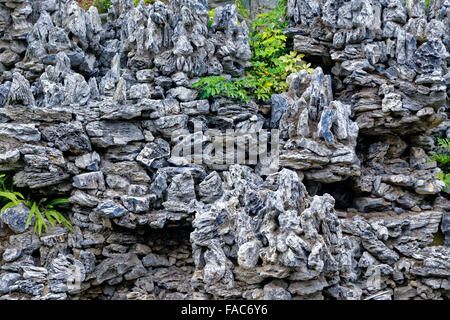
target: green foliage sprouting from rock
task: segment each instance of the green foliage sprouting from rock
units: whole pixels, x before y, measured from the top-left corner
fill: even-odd
[[[442,170],[438,176],[440,180],[444,182],[446,186],[444,190],[447,190],[450,183],[450,138],[437,138],[438,146],[442,151],[434,153],[430,158],[431,161],[437,161],[438,165]]]
[[[245,102],[250,101],[252,97],[262,101],[266,101],[275,93],[280,93],[288,90],[288,85],[285,80],[289,74],[297,72],[301,69],[306,69],[309,73],[313,71],[309,63],[303,61],[304,55],[293,51],[289,52],[286,44],[287,38],[282,31],[287,27],[286,12],[287,5],[285,0],[281,0],[275,8],[265,13],[257,15],[253,21],[249,21],[249,42],[252,53],[251,66],[247,71],[244,78],[228,80],[223,77],[211,76],[202,78],[197,82],[193,84],[193,88],[198,89],[202,99],[214,96],[222,96],[239,99]],[[249,15],[245,8],[238,1],[239,14],[246,19]]]
[[[249,13],[242,1],[243,0],[235,0],[235,4],[237,8],[239,15],[243,18],[247,20],[249,17]]]
[[[109,0],[78,0],[80,7],[87,11],[91,6],[93,6],[97,7],[98,11],[100,14],[107,13],[109,8],[111,5],[111,1]]]
[[[34,227],[34,233],[41,235],[43,227],[48,232],[48,227],[46,221],[53,227],[57,224],[61,224],[68,228],[73,232],[73,228],[71,224],[60,212],[55,209],[55,206],[69,202],[68,199],[60,198],[49,201],[45,197],[37,201],[31,199],[27,199],[19,192],[14,191],[13,188],[12,178],[10,175],[0,174],[0,203],[1,207],[0,211],[0,215],[4,213],[7,209],[24,203],[30,210],[26,225],[27,229],[31,223],[34,217],[35,218]]]
[[[146,6],[147,5],[152,4],[156,1],[154,0],[143,0]],[[134,0],[135,7],[136,6],[142,1],[140,0]]]
[[[209,12],[208,27],[209,29],[211,26],[213,21],[213,17],[214,15],[215,9],[211,9]]]
[[[13,191],[13,180],[11,175],[4,174],[0,174],[0,203],[1,213],[9,207],[8,204],[9,204],[16,201],[17,197],[21,197],[23,200],[23,196],[19,193]]]

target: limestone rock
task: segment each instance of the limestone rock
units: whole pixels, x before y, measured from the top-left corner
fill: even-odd
[[[16,233],[22,233],[26,231],[27,227],[27,222],[30,210],[24,203],[21,203],[17,206],[6,209],[4,213],[0,217],[3,223],[9,226],[12,231]],[[32,225],[34,218],[31,224]]]

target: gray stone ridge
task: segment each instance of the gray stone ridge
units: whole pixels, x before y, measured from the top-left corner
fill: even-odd
[[[0,173],[6,172],[14,177],[15,189],[36,198],[68,198],[70,203],[58,208],[73,225],[73,233],[59,224],[38,236],[27,223],[30,210],[23,202],[0,215],[0,300],[108,299],[149,300],[159,299],[428,300],[450,299],[450,193],[438,178],[441,168],[427,157],[437,150],[436,137],[450,137],[449,105],[450,97],[450,0],[399,0],[288,0],[287,16],[290,25],[285,31],[293,48],[315,67],[313,72],[300,71],[287,77],[288,91],[274,95],[266,102],[242,101],[216,96],[204,99],[191,86],[202,77],[216,75],[229,79],[242,77],[250,64],[249,27],[240,17],[233,2],[216,7],[211,24],[207,0],[172,0],[134,6],[134,0],[114,0],[107,14],[100,16],[95,6],[83,11],[74,0],[0,0]],[[215,141],[203,134],[200,151],[195,149],[193,158],[181,158],[170,151],[183,144],[172,135],[183,131],[179,138],[194,137],[194,128],[236,131],[249,139],[261,130],[279,130],[279,169],[269,174],[264,170],[268,162],[219,164],[194,161],[199,152],[212,149]],[[247,5],[272,5],[271,1],[246,1]]]

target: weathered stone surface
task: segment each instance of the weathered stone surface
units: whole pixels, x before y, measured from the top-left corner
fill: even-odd
[[[196,199],[196,196],[194,188],[194,181],[191,174],[188,172],[184,172],[184,173],[176,175],[172,178],[172,181],[167,190],[167,201],[163,203],[165,208],[170,211],[181,212],[185,212],[189,210],[188,206],[191,202]]]
[[[13,124],[5,123],[7,124],[2,123],[0,130],[0,137],[14,138],[22,142],[36,142],[41,139],[41,135],[37,128],[36,129],[36,124]]]
[[[246,269],[251,269],[255,267],[259,258],[259,250],[260,248],[257,242],[253,241],[249,241],[239,246],[238,253],[237,252],[239,266],[240,266]]]
[[[79,154],[85,151],[91,151],[91,145],[90,141],[85,132],[81,123],[79,122],[75,122],[71,123],[65,123],[47,127],[42,130],[42,134],[44,139],[52,143],[62,151],[69,151],[75,154]]]
[[[99,199],[86,193],[79,190],[77,190],[69,199],[70,202],[77,205],[89,207],[94,207],[98,204],[99,200]]]
[[[215,170],[205,178],[199,185],[199,194],[203,202],[208,203],[213,202],[221,197],[223,193],[222,180],[219,175]]]
[[[277,113],[272,112],[271,122],[276,123],[279,119],[280,136],[283,140],[280,150],[280,164],[285,167],[304,171],[308,179],[329,183],[345,179],[349,176],[358,176],[360,172],[360,163],[355,151],[358,128],[357,124],[350,120],[350,106],[337,101],[332,101],[331,78],[323,74],[323,70],[319,67],[310,75],[303,70],[296,74],[292,74],[289,79],[291,86],[288,93],[282,94],[278,100],[282,99],[287,106]]]
[[[291,295],[286,289],[279,285],[277,285],[276,281],[274,281],[264,286],[264,299],[267,300],[289,300],[291,299]]]
[[[167,258],[166,257],[153,254],[149,254],[144,257],[142,261],[143,261],[143,265],[146,267],[166,267],[170,265],[170,264]]]
[[[135,213],[147,212],[149,210],[152,200],[155,200],[156,196],[152,195],[149,195],[145,196],[140,196],[142,197],[134,196],[122,196],[121,199],[122,202],[125,207],[128,210]]]
[[[342,1],[288,0],[288,49],[307,54],[305,60],[318,65],[312,73],[302,70],[288,76],[289,91],[273,95],[268,101],[246,102],[217,96],[202,100],[192,86],[200,77],[214,75],[229,79],[242,77],[252,55],[248,41],[249,30],[234,4],[218,6],[210,22],[207,0],[189,0],[135,4],[129,0],[112,0],[108,14],[100,17],[94,5],[85,12],[74,0],[0,1],[0,171],[13,175],[15,187],[37,199],[67,197],[71,203],[58,208],[73,225],[74,233],[58,226],[39,236],[24,228],[29,211],[21,206],[8,209],[0,218],[0,299],[296,299],[388,300],[393,299],[449,299],[448,194],[439,178],[438,164],[427,157],[439,150],[434,137],[449,137],[448,103],[449,71],[448,1],[431,1],[425,11],[425,1]],[[170,152],[198,134],[198,127],[203,131],[202,151],[210,153],[214,140],[206,130],[233,130],[250,138],[262,129],[279,129],[279,162],[273,157],[244,165],[212,163],[207,155],[200,161],[198,148],[187,158]],[[254,15],[256,6],[271,7],[273,3],[257,0],[244,3]]]
[[[124,254],[122,255],[118,255],[113,258],[110,258],[103,261],[96,267],[95,272],[97,282],[100,284],[108,280],[121,276],[132,269],[136,263],[140,262],[138,258],[135,254]]]
[[[18,206],[12,207],[5,210],[0,216],[0,218],[4,224],[8,225],[11,230],[16,233],[20,233],[24,232],[27,228],[27,221],[30,211],[30,210],[24,203],[20,203]]]
[[[442,217],[441,228],[443,235],[444,233],[445,239],[445,246],[450,247],[450,215],[447,211],[447,213],[444,213]]]
[[[18,172],[14,176],[14,184],[19,187],[39,188],[56,185],[65,181],[69,178],[69,174],[66,171],[66,161],[63,154],[60,150],[52,148],[29,144],[25,144],[19,149],[23,160],[23,170]]]
[[[3,260],[6,262],[12,262],[15,260],[16,260],[22,256],[22,250],[21,250],[17,248],[14,248],[10,249],[6,249],[3,254]]]
[[[12,105],[17,104],[29,106],[35,106],[35,100],[29,84],[28,80],[23,77],[20,73],[16,72],[13,74],[13,78],[9,92],[8,103]]]
[[[95,210],[99,213],[100,216],[108,218],[118,218],[124,216],[128,212],[124,207],[119,204],[118,204],[111,200],[105,200],[101,202],[98,205]]]
[[[5,294],[11,291],[11,287],[20,279],[20,275],[16,273],[2,273],[0,276],[0,292],[1,294]]]
[[[153,142],[148,143],[142,150],[137,157],[136,160],[141,163],[150,168],[154,160],[160,159],[166,157],[170,156],[170,147],[169,143],[162,139],[158,138]]]
[[[100,158],[99,154],[95,152],[86,154],[80,156],[75,159],[75,164],[78,168],[87,170],[92,171],[97,171],[99,170],[99,166]]]
[[[110,146],[119,145],[125,145],[131,141],[135,141],[144,140],[144,137],[139,127],[131,123],[119,122],[90,122],[86,127],[86,131],[90,138],[93,144],[98,147],[105,148]]]
[[[89,189],[103,190],[105,189],[105,185],[103,173],[100,171],[96,171],[98,172],[91,172],[78,175],[73,178],[73,183],[74,187],[75,187],[82,190],[91,190]]]
[[[15,169],[17,167],[21,167],[18,163],[20,159],[20,154],[19,150],[15,150],[7,151],[7,152],[0,154],[0,169],[5,170]]]

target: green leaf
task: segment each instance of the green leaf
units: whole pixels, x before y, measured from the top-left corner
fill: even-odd
[[[438,144],[440,147],[445,148],[450,148],[450,138],[437,138]]]
[[[56,206],[62,204],[69,203],[69,200],[65,198],[59,198],[55,199],[49,202],[47,205],[48,207],[52,206],[50,207]]]
[[[32,219],[35,215],[37,208],[37,206],[35,202],[33,202],[32,206],[31,206],[29,215],[26,223],[26,227],[28,227],[30,224]]]
[[[61,223],[67,227],[73,232],[74,232],[73,228],[70,222],[59,212],[51,209],[52,210],[47,210],[47,213],[59,223]]]
[[[3,197],[8,199],[13,202],[18,203],[19,201],[18,197],[17,199],[17,194],[13,192],[5,191],[0,191],[0,197]]]
[[[38,207],[40,207],[46,200],[47,202],[47,198],[44,198],[40,199],[38,203]]]

